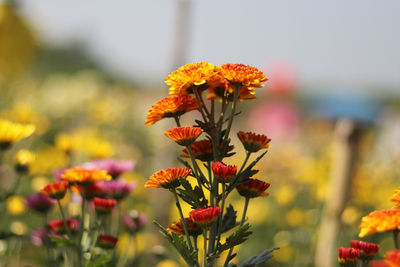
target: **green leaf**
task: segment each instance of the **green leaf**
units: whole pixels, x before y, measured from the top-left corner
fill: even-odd
[[[235,211],[232,205],[228,205],[230,206],[226,208],[226,212],[223,217],[221,234],[222,233],[226,232],[236,226],[237,211]]]
[[[58,247],[62,247],[75,246],[75,242],[62,236],[57,236],[49,235],[50,240],[57,244]]]
[[[248,237],[252,232],[248,231],[250,227],[250,223],[246,223],[239,228],[226,239],[225,243],[222,244],[218,244],[217,249],[217,253],[219,254],[226,250],[227,250],[236,246],[246,241]]]
[[[89,262],[84,266],[87,267],[100,267],[104,266],[109,262],[111,261],[111,258],[109,253],[105,253],[107,254],[104,254],[98,258],[93,262]]]
[[[190,205],[191,205],[192,209],[196,209],[198,208],[207,206],[207,201],[203,195],[199,187],[197,186],[193,189],[191,185],[186,179],[180,178],[179,177],[179,181],[183,188],[184,189],[178,188],[177,190],[179,197],[184,201]]]
[[[267,250],[256,256],[254,256],[244,261],[240,266],[241,267],[256,267],[273,257],[270,253],[280,248],[273,248],[268,250]]]

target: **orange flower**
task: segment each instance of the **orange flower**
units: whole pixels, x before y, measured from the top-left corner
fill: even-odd
[[[207,90],[209,94],[208,93],[207,98],[208,100],[215,99],[221,99],[224,97],[226,97],[228,101],[233,101],[234,99],[233,89],[227,92],[226,88],[231,88],[229,87],[233,86],[228,83],[225,87],[220,87],[212,88]],[[254,99],[256,98],[256,94],[255,89],[251,87],[241,86],[239,89],[238,96],[238,100],[240,101]]]
[[[237,135],[239,139],[242,143],[245,149],[249,152],[257,152],[261,149],[265,149],[270,147],[269,143],[271,140],[266,136],[261,134],[257,134],[250,132],[243,132],[241,131],[237,133]]]
[[[189,217],[185,218],[185,219],[188,230],[189,235],[196,236],[200,235],[202,233],[202,229]],[[182,221],[183,220],[178,220],[180,221],[175,222],[169,227],[167,229],[168,232],[173,232],[179,235],[185,235],[184,228]]]
[[[41,192],[51,198],[56,199],[60,199],[64,198],[65,195],[69,185],[70,184],[66,181],[57,181],[46,185],[42,190],[41,188]]]
[[[75,183],[79,185],[89,185],[102,180],[110,180],[111,176],[107,174],[106,170],[90,169],[76,168],[72,168],[65,170],[63,174],[62,173],[61,178],[66,180],[70,182],[71,183]]]
[[[103,184],[99,183],[95,183],[84,187],[86,188],[85,189],[85,199],[87,200],[91,200],[95,197],[102,197],[105,195],[104,188]],[[71,187],[71,189],[72,191],[77,193],[80,194],[82,193],[82,186],[76,185],[75,185]]]
[[[248,198],[253,198],[261,196],[267,196],[270,194],[264,191],[270,187],[270,184],[257,179],[249,179],[244,182],[244,183],[237,186],[236,187],[236,188],[241,196]]]
[[[198,109],[198,106],[195,99],[188,95],[184,95],[180,96],[175,96],[167,97],[153,104],[151,109],[147,113],[145,125],[152,125],[160,120],[164,118],[174,117],[178,117],[190,111]]]
[[[225,165],[224,163],[220,162],[213,162],[212,165],[212,170],[215,177],[219,182],[224,183],[228,183],[236,176],[237,168],[236,166]]]
[[[363,255],[370,257],[374,257],[377,253],[379,249],[380,246],[377,244],[359,241],[357,240],[351,240],[350,242],[350,246],[353,248],[360,250],[361,255],[363,258]]]
[[[400,208],[400,190],[395,190],[395,192],[393,196],[392,197],[391,202],[394,202],[395,203],[395,207],[394,205],[393,209],[397,209]]]
[[[256,68],[252,66],[241,64],[235,64],[229,63],[221,65],[220,70],[222,76],[232,84],[239,84],[246,87],[254,87],[259,88],[264,86],[260,83],[269,80],[265,76],[265,74]],[[233,92],[232,86],[229,90],[229,92]]]
[[[361,238],[366,236],[372,234],[379,232],[384,232],[396,230],[400,230],[400,209],[394,209],[390,210],[377,210],[372,212],[368,215],[363,217],[359,226],[360,230],[359,237]]]
[[[400,250],[398,249],[390,251],[386,253],[385,254],[385,261],[388,265],[390,267],[396,267],[400,266]]]
[[[214,87],[219,84],[223,83],[223,79],[220,75],[217,68],[212,64],[207,62],[202,62],[198,63],[187,64],[182,66],[170,74],[164,81],[170,86],[169,93],[172,95],[184,95],[188,94],[193,93],[193,89],[196,88],[201,91],[210,87]]]
[[[191,150],[193,153],[195,158],[200,160],[203,161],[212,161],[213,159],[213,145],[211,141],[209,140],[199,140],[201,141],[197,141],[190,145]],[[185,147],[182,152],[184,152],[179,156],[186,158],[190,158],[190,156],[187,149]],[[227,156],[228,152],[233,150],[234,146],[229,146],[227,152],[226,150],[225,156]]]
[[[212,223],[216,221],[221,212],[221,208],[217,206],[213,207],[199,208],[190,212],[189,215],[190,217],[194,222],[202,227],[207,227],[211,225]]]
[[[188,146],[192,144],[199,137],[203,131],[201,128],[197,127],[193,127],[189,126],[190,127],[178,127],[170,129],[169,130],[165,132],[165,135],[180,145],[184,146]]]
[[[93,200],[93,202],[96,212],[98,212],[100,214],[106,214],[110,212],[116,205],[117,204],[116,200],[112,199],[107,199],[95,197]]]
[[[186,178],[191,172],[191,170],[186,168],[170,168],[168,169],[162,170],[157,172],[153,174],[145,184],[146,189],[147,188],[151,188],[153,187],[158,188],[162,188],[171,189],[179,186],[180,184],[178,179],[179,177]]]

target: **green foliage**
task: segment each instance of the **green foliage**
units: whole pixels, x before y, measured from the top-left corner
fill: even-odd
[[[189,266],[197,266],[197,253],[195,250],[191,250],[185,240],[183,236],[180,236],[175,233],[170,234],[165,228],[155,221],[152,222],[160,229],[161,234],[163,234],[166,238],[176,249],[186,262]]]
[[[192,209],[195,209],[208,206],[207,205],[207,200],[204,196],[199,187],[197,186],[193,189],[191,185],[186,179],[180,178],[179,177],[179,181],[183,188],[183,189],[179,188],[177,189],[179,197],[183,200],[190,205],[191,205]]]
[[[252,232],[248,231],[250,227],[250,223],[246,223],[238,228],[235,232],[230,235],[223,244],[218,244],[217,249],[218,254],[222,253],[224,251],[234,247],[246,241],[248,237]]]
[[[236,212],[231,204],[226,208],[226,212],[223,217],[221,233],[227,232],[228,231],[237,225],[236,221],[237,215],[237,210]]]
[[[75,243],[73,241],[62,236],[55,236],[49,235],[50,240],[57,244],[58,247],[68,247],[75,246]]]
[[[87,267],[99,267],[104,266],[109,262],[111,261],[111,258],[109,253],[105,254],[104,254],[98,258],[93,262],[89,262],[84,266]]]
[[[280,248],[271,248],[273,249],[266,250],[258,255],[256,256],[254,256],[244,261],[240,266],[241,267],[256,267],[273,257],[273,255],[271,255],[271,251],[272,253],[275,249],[276,250]]]

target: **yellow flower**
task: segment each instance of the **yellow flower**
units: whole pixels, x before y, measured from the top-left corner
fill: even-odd
[[[359,225],[360,230],[359,237],[361,238],[366,236],[372,234],[379,232],[384,232],[396,230],[400,230],[400,209],[393,209],[391,210],[377,210],[372,212],[368,215],[362,218],[360,226]]]
[[[221,73],[224,77],[226,79],[231,83],[237,83],[242,86],[249,87],[254,87],[258,88],[264,86],[260,83],[268,80],[263,72],[260,71],[256,68],[252,66],[241,64],[236,64],[228,63],[222,65],[220,69]]]
[[[35,154],[28,150],[22,149],[18,151],[15,156],[15,164],[18,166],[27,166],[31,165],[35,158]]]
[[[76,183],[82,185],[87,185],[92,184],[98,181],[107,180],[111,180],[111,176],[107,174],[107,172],[103,170],[91,169],[91,170],[79,168],[75,167],[77,168],[72,168],[65,170],[61,177],[71,183]]]
[[[21,124],[2,119],[0,119],[0,148],[4,148],[3,149],[7,148],[12,144],[32,135],[35,130],[35,126],[30,124]]]
[[[178,178],[180,177],[185,178],[191,174],[191,170],[186,168],[169,168],[167,169],[161,170],[153,174],[145,184],[146,189],[147,188],[162,188],[171,189],[179,186],[180,184]]]
[[[59,149],[67,153],[70,153],[80,147],[80,143],[78,138],[76,136],[64,133],[60,133],[62,134],[57,135],[55,141],[55,146]]]
[[[400,190],[395,190],[395,192],[393,196],[392,197],[391,202],[394,202],[395,204],[396,205],[392,208],[396,209],[400,208]]]
[[[13,197],[9,197],[6,202],[6,208],[8,213],[15,216],[23,214],[26,211],[24,202],[24,198],[17,196],[11,196]]]

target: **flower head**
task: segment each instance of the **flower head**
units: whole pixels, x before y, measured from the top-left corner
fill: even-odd
[[[98,236],[97,245],[100,247],[106,249],[113,249],[118,241],[118,237],[113,236],[109,235],[100,235]]]
[[[145,124],[148,125],[152,125],[160,120],[164,118],[174,117],[178,117],[190,111],[198,109],[197,101],[192,97],[188,95],[182,95],[180,96],[175,96],[167,97],[159,101],[152,105],[152,108],[148,111]]]
[[[389,267],[395,267],[400,266],[400,250],[398,249],[390,251],[386,253],[385,254],[385,263],[387,263]]]
[[[42,193],[36,193],[29,195],[26,199],[26,206],[30,209],[38,212],[45,213],[49,211],[55,203],[55,201],[46,195]]]
[[[264,191],[270,187],[270,184],[257,179],[249,179],[244,182],[244,183],[237,186],[236,187],[237,190],[241,196],[248,198],[253,198],[261,196],[267,196],[270,194]]]
[[[208,88],[206,87],[215,87],[219,84],[223,83],[223,78],[219,73],[219,68],[216,68],[213,64],[206,62],[202,62],[198,63],[187,64],[182,66],[170,74],[164,81],[170,86],[169,93],[172,95],[184,95],[192,93],[195,87],[198,90],[203,90]]]
[[[63,174],[61,175],[62,179],[69,181],[71,183],[75,183],[79,185],[89,185],[102,180],[110,180],[111,176],[107,174],[108,173],[104,170],[92,169],[74,168],[70,168],[70,169],[65,170]]]
[[[116,180],[106,181],[101,181],[95,184],[100,184],[98,185],[102,187],[102,192],[108,197],[114,199],[118,201],[123,199],[127,197],[136,186],[136,183],[128,183],[121,179]]]
[[[249,152],[257,152],[261,149],[265,149],[270,147],[269,143],[271,140],[266,136],[261,134],[257,134],[250,132],[243,132],[241,131],[236,134],[246,150]]]
[[[31,124],[25,124],[15,123],[7,120],[1,119],[0,120],[0,149],[5,149],[7,148],[14,143],[15,143],[23,139],[32,135],[35,130],[35,126]]]
[[[237,170],[237,166],[233,166],[227,165],[221,162],[213,162],[212,165],[212,171],[215,177],[219,182],[224,183],[229,183],[236,175]]]
[[[352,267],[352,266],[356,267],[357,265],[357,263],[360,257],[360,252],[358,249],[352,248],[340,247],[338,251],[338,259],[341,266],[347,266]]]
[[[395,191],[395,192],[391,199],[392,200],[390,201],[395,203],[395,206],[392,208],[395,209],[399,209],[400,207],[400,189],[396,190]]]
[[[45,238],[46,238],[49,233],[49,229],[39,228],[34,230],[31,233],[31,242],[36,246],[42,246],[44,242],[43,242]]]
[[[189,235],[196,236],[200,235],[202,232],[202,228],[198,225],[189,217],[185,218],[185,219],[188,230]],[[172,232],[176,233],[178,235],[185,235],[184,228],[181,218],[180,220],[173,223],[167,228],[167,231],[171,233]]]
[[[396,230],[400,230],[400,209],[395,209],[391,210],[377,210],[372,212],[366,216],[362,218],[360,226],[359,225],[360,230],[359,237],[361,238],[365,236],[379,232],[384,232]]]
[[[376,255],[378,251],[380,246],[377,244],[359,241],[357,240],[351,240],[350,242],[350,246],[353,248],[360,250],[361,256],[361,258],[367,261],[370,261]]]
[[[103,197],[105,196],[104,187],[102,183],[101,184],[102,181],[96,183],[88,185],[89,186],[84,186],[85,192],[84,196],[86,200],[91,200],[95,197]],[[71,187],[72,191],[82,195],[82,186],[79,185],[75,185]]]
[[[93,161],[90,162],[83,165],[84,169],[93,169],[104,170],[114,179],[118,178],[122,173],[128,172],[134,169],[135,165],[136,164],[132,161],[119,161],[111,158],[107,158],[105,159],[101,159]]]
[[[53,231],[58,234],[63,234],[67,233],[67,230],[65,228],[63,220],[54,220],[47,223],[48,227]],[[75,219],[69,218],[71,219],[66,219],[66,224],[72,233],[77,231],[77,230],[79,227],[79,221]]]
[[[127,230],[133,233],[137,232],[143,229],[146,224],[148,220],[147,216],[143,213],[136,210],[132,210],[127,213],[127,214],[123,216],[123,224]]]
[[[217,206],[213,207],[199,208],[190,212],[189,213],[189,217],[197,224],[202,227],[207,227],[211,225],[217,219],[221,212],[221,208]]]
[[[194,143],[196,139],[200,136],[203,131],[201,128],[197,127],[187,126],[189,127],[178,127],[170,129],[165,132],[165,135],[180,145],[184,146],[188,146]]]
[[[45,186],[41,191],[43,194],[51,198],[56,199],[60,199],[64,198],[65,195],[69,185],[70,184],[66,181],[56,181]]]
[[[190,173],[191,175],[191,170],[186,168],[168,168],[170,169],[165,169],[157,172],[153,174],[145,184],[145,187],[148,188],[154,187],[170,189],[177,187],[180,185],[178,178],[180,177],[182,178],[186,178]]]
[[[222,76],[232,84],[239,84],[240,86],[253,87],[258,88],[264,86],[260,83],[269,80],[265,76],[265,74],[256,68],[252,66],[241,64],[236,64],[229,63],[221,65],[220,70]]]
[[[190,145],[190,148],[193,153],[194,157],[202,161],[212,161],[213,159],[213,146],[212,141],[208,140],[199,140],[201,141],[197,141]],[[185,147],[182,152],[181,157],[190,158],[190,156],[187,149]],[[224,156],[227,156],[229,151],[232,151],[234,147],[233,146],[229,146]]]
[[[15,161],[15,169],[19,172],[20,172],[24,173],[28,171],[30,166],[33,162],[35,158],[35,155],[31,152],[29,150],[21,149],[16,153],[14,161]]]
[[[93,200],[94,207],[97,213],[102,214],[107,214],[115,207],[117,203],[116,200],[112,199],[107,199],[95,197]]]

